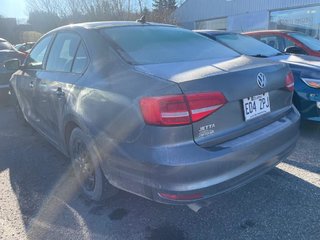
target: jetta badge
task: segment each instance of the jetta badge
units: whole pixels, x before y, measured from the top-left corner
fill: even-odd
[[[260,88],[264,88],[265,87],[267,83],[267,79],[265,75],[266,74],[264,74],[260,72],[257,76],[257,83]]]

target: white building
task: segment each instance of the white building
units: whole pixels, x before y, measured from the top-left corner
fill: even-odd
[[[269,29],[285,29],[301,31],[315,37],[319,38],[320,24],[320,0],[187,0],[176,10],[175,15],[178,25],[191,29],[216,29],[241,32],[245,31]]]

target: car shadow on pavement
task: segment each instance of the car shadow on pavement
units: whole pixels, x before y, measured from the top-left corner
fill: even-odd
[[[202,209],[197,214],[185,206],[170,206],[156,203],[122,191],[107,202],[96,203],[89,201],[78,195],[68,160],[34,131],[30,128],[21,126],[15,121],[13,109],[6,107],[0,109],[0,172],[9,171],[11,189],[15,195],[18,207],[17,211],[23,221],[26,238],[31,240],[44,239],[113,239],[179,240],[196,239],[316,239],[320,233],[320,186],[308,181],[308,175],[303,179],[278,168],[272,170],[251,183],[234,191],[212,198],[211,205]],[[297,163],[296,167],[308,170],[310,164],[316,167],[319,162],[308,155],[308,167],[299,162],[305,153],[300,154],[298,149],[286,164]],[[308,137],[302,128],[302,143],[309,147]],[[10,205],[10,201],[4,201],[6,205]]]

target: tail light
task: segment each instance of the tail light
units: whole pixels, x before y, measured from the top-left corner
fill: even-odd
[[[319,79],[307,78],[303,77],[300,79],[302,79],[305,84],[306,84],[310,87],[319,89],[320,87],[320,81]]]
[[[226,104],[227,100],[221,92],[213,92],[211,93],[203,93],[186,95],[186,97],[190,109],[192,122],[195,122],[200,120],[215,112],[216,111]]]
[[[293,72],[289,72],[285,79],[285,84],[287,89],[291,92],[295,91],[294,90],[294,77],[292,73]]]
[[[190,124],[190,118],[188,108],[185,99],[183,95],[177,95],[175,96],[150,97],[148,97],[141,99],[140,104],[141,109],[144,119],[147,124],[158,125],[173,125]]]
[[[140,106],[144,119],[147,124],[156,125],[172,126],[173,125],[184,125],[201,120],[202,119],[213,113],[223,106],[227,101],[223,94],[220,92],[211,92],[209,93],[203,93],[180,95],[176,95],[153,97],[145,97],[140,100]]]

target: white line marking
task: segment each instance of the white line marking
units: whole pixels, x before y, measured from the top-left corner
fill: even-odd
[[[277,169],[278,168],[284,171],[301,179],[319,188],[320,188],[320,174],[314,173],[307,170],[301,169],[303,168],[296,167],[292,165],[285,163],[281,163],[277,165]]]

